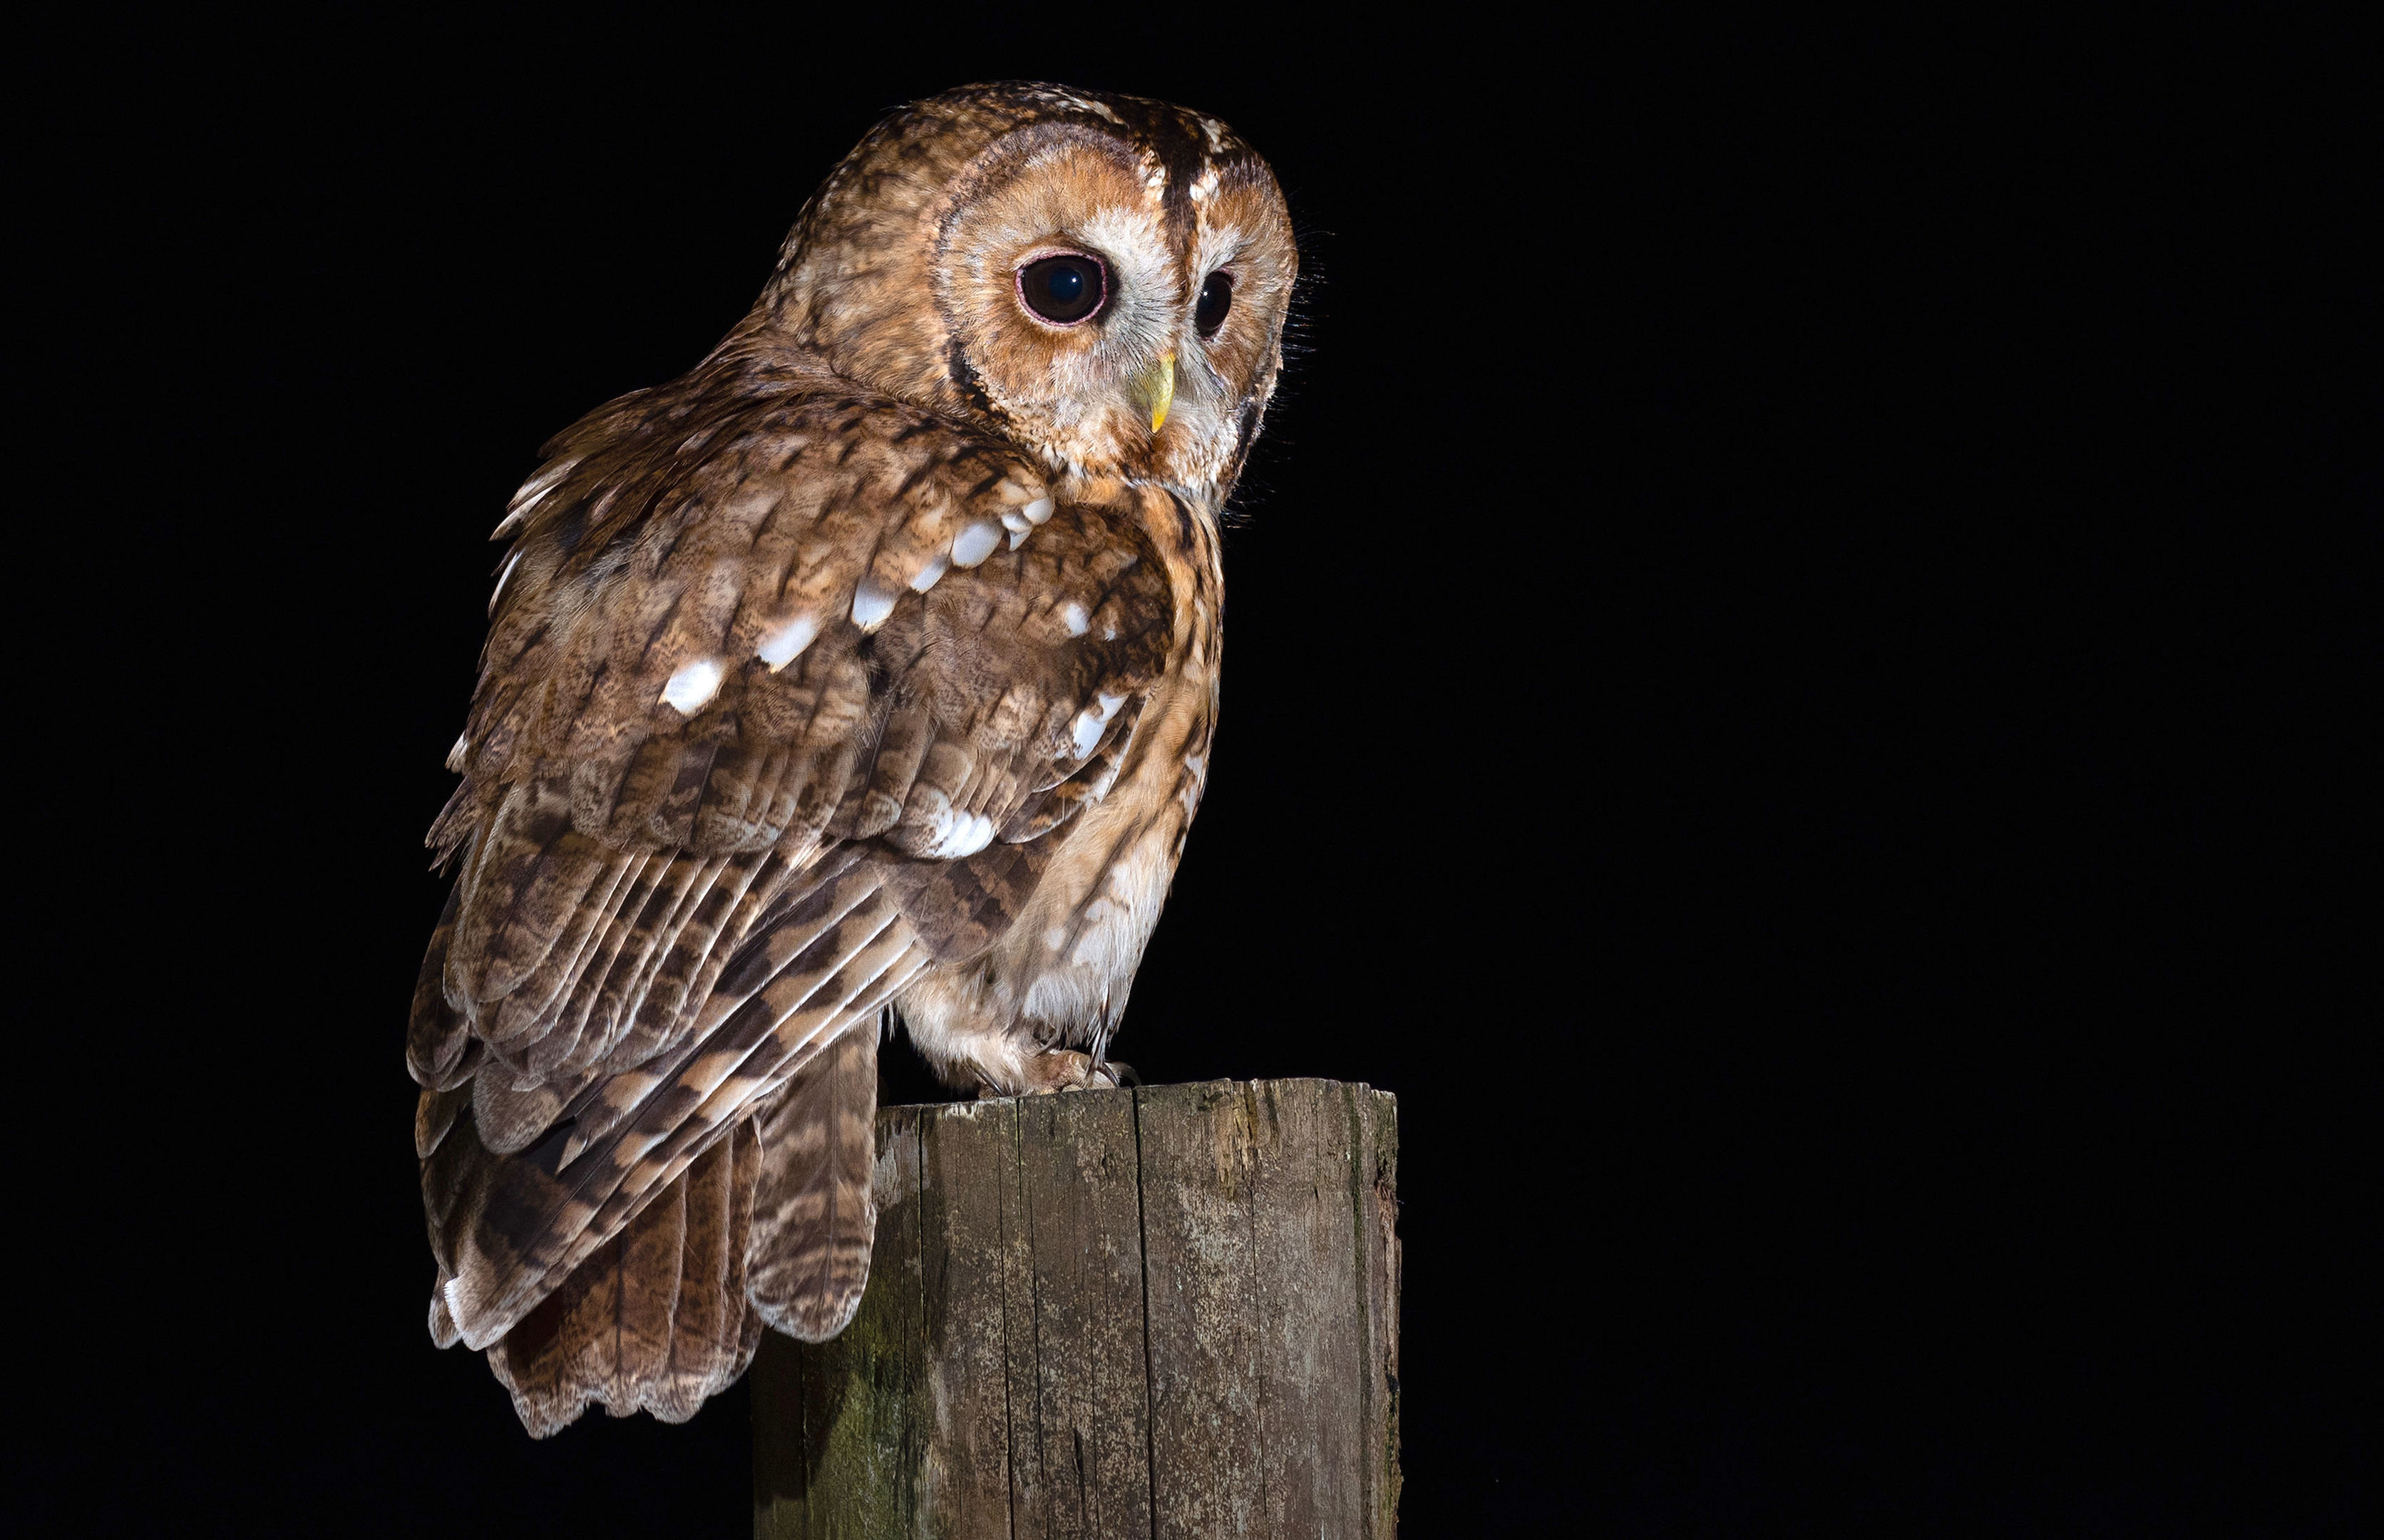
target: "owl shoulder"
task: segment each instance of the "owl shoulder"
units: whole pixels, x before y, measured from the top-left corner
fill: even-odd
[[[453,849],[490,812],[503,784],[567,776],[579,826],[609,838],[678,843],[708,826],[693,813],[722,768],[776,744],[822,764],[871,751],[898,694],[937,696],[949,710],[989,724],[1032,701],[1037,722],[1015,722],[1064,765],[1107,739],[1118,696],[1137,693],[1163,666],[1173,603],[1164,572],[1136,528],[1090,509],[1056,509],[1049,482],[1014,447],[948,418],[793,371],[749,367],[711,371],[608,404],[558,438],[508,516],[515,542],[492,604],[493,621],[469,722],[453,764],[467,777],[432,841]],[[779,837],[795,810],[777,808],[736,836],[737,842]],[[663,781],[688,781],[689,806]]]

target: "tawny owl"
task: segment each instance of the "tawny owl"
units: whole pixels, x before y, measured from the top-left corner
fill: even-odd
[[[1268,166],[1217,120],[1150,101],[1025,83],[962,89],[895,114],[866,137],[805,206],[753,311],[690,373],[602,407],[554,440],[496,532],[511,538],[467,727],[450,761],[464,780],[430,836],[458,876],[423,965],[409,1029],[422,1182],[438,1273],[431,1334],[483,1350],[534,1434],[563,1427],[592,1401],[680,1421],[744,1370],[765,1324],[815,1341],[844,1328],[868,1270],[878,1019],[889,1009],[948,1082],[1009,1095],[1114,1082],[1105,1053],[1200,801],[1216,711],[1222,592],[1218,522],[1274,386],[1298,256],[1284,203]]]

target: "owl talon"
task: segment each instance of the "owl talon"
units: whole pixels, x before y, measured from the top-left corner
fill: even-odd
[[[1113,1061],[1097,1064],[1086,1053],[1067,1049],[1053,1049],[1031,1055],[1024,1063],[1023,1084],[1013,1087],[981,1084],[977,1095],[981,1099],[1018,1096],[1039,1096],[1083,1090],[1117,1088],[1129,1070]]]

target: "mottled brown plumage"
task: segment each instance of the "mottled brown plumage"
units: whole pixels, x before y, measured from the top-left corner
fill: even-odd
[[[437,1272],[431,1333],[484,1350],[535,1434],[565,1425],[591,1401],[679,1421],[743,1370],[764,1324],[816,1340],[842,1330],[866,1282],[878,1020],[890,1010],[948,1081],[1008,1095],[1108,1082],[1104,1055],[1200,798],[1215,711],[1222,576],[1216,522],[1271,395],[1298,255],[1271,172],[1223,126],[1181,108],[1041,85],[955,91],[889,118],[840,165],[804,211],[755,310],[686,377],[605,405],[557,438],[498,531],[512,538],[467,726],[450,764],[465,777],[431,836],[458,876],[416,987],[407,1062],[423,1092],[416,1135]],[[1059,321],[1033,273],[1088,262],[1098,307]]]

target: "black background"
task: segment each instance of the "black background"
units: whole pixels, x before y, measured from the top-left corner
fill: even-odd
[[[2376,513],[2377,271],[2347,234],[2377,186],[2331,157],[2372,139],[2340,40],[1774,29],[1705,19],[1659,34],[1358,27],[1290,36],[1264,8],[1135,16],[1049,6],[948,24],[919,12],[582,13],[541,26],[414,20],[177,31],[108,20],[32,52],[16,172],[32,278],[19,294],[17,720],[41,899],[19,925],[43,987],[15,1017],[24,1395],[65,1436],[23,1476],[77,1529],[541,1535],[743,1534],[750,1491],[742,1386],[679,1429],[596,1417],[533,1445],[478,1357],[432,1349],[401,1038],[416,963],[443,891],[421,849],[470,683],[496,552],[481,542],[544,438],[598,402],[682,371],[746,310],[802,199],[881,111],[963,81],[1026,76],[1182,100],[1229,120],[1277,165],[1310,266],[1290,367],[1229,536],[1225,711],[1208,801],[1117,1047],[1151,1081],[1311,1074],[1373,1083],[1401,1098],[1407,1534],[2351,1534],[2373,1499],[2371,1080],[2345,964],[2373,949],[2373,909],[2335,891],[2360,828],[2346,744],[2374,702],[2340,681],[2371,649],[2352,613]]]

